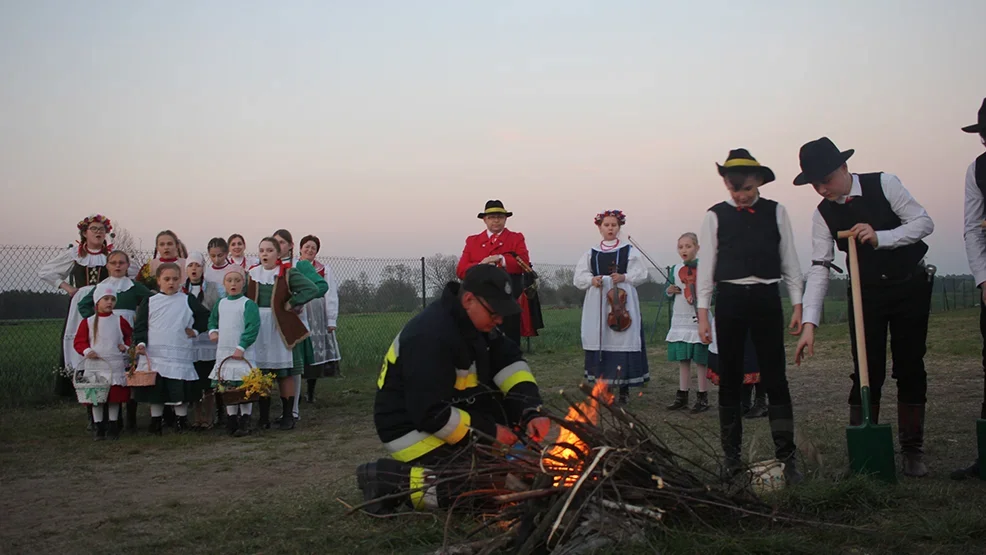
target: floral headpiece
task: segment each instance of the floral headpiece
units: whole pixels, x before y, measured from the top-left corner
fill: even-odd
[[[594,220],[596,225],[600,225],[606,217],[611,216],[616,218],[618,222],[621,226],[625,224],[626,220],[626,216],[622,210],[607,210],[603,212],[596,215]]]
[[[79,231],[84,233],[85,231],[91,223],[100,223],[104,225],[107,234],[111,234],[112,230],[112,225],[110,219],[100,214],[93,214],[80,221],[77,225]]]

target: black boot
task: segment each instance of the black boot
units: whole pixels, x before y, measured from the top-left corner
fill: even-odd
[[[621,386],[619,390],[618,404],[624,406],[629,403],[629,386]]]
[[[395,494],[403,490],[409,489],[411,465],[402,463],[393,459],[379,459],[375,462],[362,464],[357,468],[357,484],[363,495],[364,502],[370,501]],[[407,500],[409,496],[402,496],[371,503],[362,509],[372,514],[389,514],[394,512],[401,504]]]
[[[182,433],[190,429],[190,425],[187,416],[176,416],[174,428],[177,433]]]
[[[685,391],[680,390],[676,392],[675,401],[670,405],[665,408],[668,410],[679,410],[687,407],[688,405],[689,391],[685,390]]]
[[[765,395],[757,395],[749,411],[745,413],[744,418],[749,419],[760,418],[768,416],[768,407]]]
[[[295,428],[295,420],[292,413],[293,409],[294,397],[281,397],[282,409],[282,415],[279,422],[279,430],[290,430]]]
[[[149,425],[148,432],[153,435],[161,436],[163,432],[163,417],[159,416],[155,417],[152,417]]]
[[[753,405],[754,389],[754,384],[744,384],[742,387],[741,408],[744,416],[750,411]]]
[[[719,415],[721,442],[724,455],[723,480],[730,480],[742,471],[741,455],[742,439],[742,428],[741,407],[737,405],[728,407],[719,406]]]
[[[861,405],[850,405],[850,413],[849,422],[850,426],[861,426],[863,421],[862,409]],[[880,404],[871,404],[871,422],[874,424],[879,424]]]
[[[775,458],[785,464],[784,473],[786,485],[794,485],[803,481],[804,477],[797,467],[796,462],[794,432],[793,409],[792,405],[769,405],[768,414],[772,438],[775,446]]]
[[[88,422],[87,425],[87,431],[95,431],[95,422],[93,416],[93,405],[86,405],[87,407]]]
[[[978,459],[971,465],[965,468],[955,470],[950,475],[951,480],[964,480],[968,478],[976,478],[980,477],[980,465],[981,461]]]
[[[904,476],[921,477],[928,475],[928,470],[923,460],[923,444],[925,413],[925,404],[908,404],[898,403],[898,438],[901,448],[903,472]]]
[[[137,429],[137,402],[134,400],[128,400],[126,404],[126,430],[131,433],[136,433]]]
[[[98,422],[94,422],[94,426],[93,435],[95,441],[102,441],[106,439],[106,434],[107,428],[105,420]]]
[[[317,379],[307,379],[307,390],[306,401],[309,403],[315,403],[315,390],[317,383]]]
[[[251,434],[251,415],[240,415],[235,434],[236,437],[243,437]],[[228,416],[228,419],[236,422],[237,418],[236,416]]]
[[[690,412],[693,414],[704,412],[709,410],[708,396],[708,392],[698,392],[697,394],[695,403],[692,408]]]
[[[259,399],[258,404],[259,412],[257,426],[258,429],[270,429],[270,418],[271,400],[270,396],[264,396]]]
[[[162,421],[163,425],[169,427],[174,427],[176,420],[176,416],[172,405],[165,405]]]
[[[236,415],[229,415],[226,420],[226,429],[228,434],[232,436],[235,435],[238,429],[238,420]]]
[[[118,420],[108,421],[107,432],[107,437],[112,440],[118,440],[120,436],[120,423]]]

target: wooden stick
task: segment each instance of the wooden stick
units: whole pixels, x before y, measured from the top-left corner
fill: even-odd
[[[859,265],[856,241],[856,234],[849,231],[841,231],[837,234],[839,239],[848,239],[848,247],[849,265],[855,329],[857,357],[859,372],[860,389],[869,389],[868,363],[866,347],[864,324],[861,294],[861,286],[859,274]]]
[[[601,448],[599,452],[590,465],[582,474],[579,479],[571,490],[569,495],[560,513],[554,522],[548,537],[549,543],[561,522],[568,508],[575,496],[577,492],[586,479],[591,473],[600,460],[611,448],[607,446]]]

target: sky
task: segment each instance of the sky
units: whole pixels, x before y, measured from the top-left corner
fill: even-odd
[[[599,239],[592,216],[607,208],[626,211],[627,233],[661,264],[674,263],[677,236],[698,230],[704,211],[727,195],[715,167],[732,148],[745,147],[778,175],[761,193],[785,205],[792,217],[802,268],[810,267],[810,217],[820,197],[809,187],[793,187],[800,145],[823,135],[856,154],[848,162],[851,171],[895,173],[936,222],[928,259],[943,273],[967,273],[961,226],[965,169],[983,149],[977,138],[959,129],[973,123],[986,91],[986,2],[979,0],[758,1],[550,0],[286,1],[172,2],[1,0],[0,16],[0,243],[59,245],[74,239],[76,222],[90,212],[104,212],[150,246],[157,231],[170,227],[194,250],[213,236],[241,232],[251,245],[277,228],[321,236],[323,256],[413,257],[460,253],[466,236],[485,229],[476,216],[488,199],[501,199],[514,214],[507,227],[525,234],[534,262],[572,264]]]

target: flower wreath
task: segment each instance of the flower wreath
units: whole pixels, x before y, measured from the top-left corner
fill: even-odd
[[[626,221],[626,216],[622,210],[607,210],[603,212],[596,215],[594,221],[597,226],[601,225],[601,224],[606,217],[611,216],[616,218],[620,226],[624,225]]]

